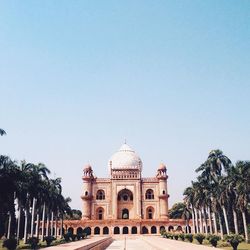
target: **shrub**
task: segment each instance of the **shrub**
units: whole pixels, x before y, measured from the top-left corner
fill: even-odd
[[[64,238],[66,242],[69,242],[71,237],[71,233],[67,233],[63,235]]]
[[[240,235],[236,234],[233,234],[226,236],[226,240],[230,243],[233,248],[233,250],[237,250],[237,248],[239,244],[239,243],[243,241],[243,237]]]
[[[74,241],[77,239],[77,235],[75,234],[71,234],[71,238],[73,242]]]
[[[163,235],[167,232],[166,231],[165,229],[161,229],[160,233],[162,237],[163,236],[165,236]]]
[[[4,240],[3,245],[3,247],[5,247],[9,250],[15,250],[17,246],[17,240],[13,238],[8,239]]]
[[[210,243],[213,247],[216,247],[218,243],[218,242],[220,239],[220,237],[216,235],[209,235],[207,238]]]
[[[205,238],[206,237],[202,234],[195,234],[194,237],[199,243],[199,244],[203,244],[202,243]]]
[[[179,236],[178,234],[174,234],[173,236],[175,240],[178,240]]]
[[[229,242],[218,242],[218,245],[216,245],[220,248],[228,247],[229,248],[231,246]]]
[[[30,245],[31,249],[34,249],[32,250],[37,249],[39,240],[38,239],[37,237],[32,237],[28,239],[28,244]]]
[[[189,242],[193,242],[193,234],[186,234],[185,237]]]
[[[165,232],[162,234],[161,235],[163,238],[167,238],[167,233]]]
[[[179,233],[179,237],[183,242],[185,239],[185,235],[186,234],[182,233],[180,235]]]
[[[52,236],[47,236],[43,238],[45,239],[43,240],[45,240],[48,247],[49,247],[54,240],[57,240]]]
[[[82,234],[78,233],[76,236],[77,240],[81,240],[82,238]]]
[[[169,239],[173,239],[174,237],[173,233],[169,233],[167,234]]]

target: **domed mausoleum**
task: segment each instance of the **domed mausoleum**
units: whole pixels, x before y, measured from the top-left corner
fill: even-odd
[[[66,229],[76,233],[80,231],[84,231],[92,235],[98,235],[133,234],[159,234],[162,229],[168,230],[185,230],[184,225],[184,221],[180,220],[170,220],[168,216],[168,200],[169,196],[167,186],[167,169],[164,164],[160,164],[156,171],[155,177],[142,178],[142,161],[135,151],[125,143],[121,146],[119,150],[112,155],[108,162],[109,174],[109,178],[99,178],[94,175],[91,165],[86,165],[83,170],[83,182],[81,199],[83,203],[82,212],[82,221],[65,221]]]

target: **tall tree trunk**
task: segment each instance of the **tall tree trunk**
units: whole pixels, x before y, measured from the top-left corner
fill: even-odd
[[[223,229],[221,217],[220,213],[218,213],[219,219],[220,229],[221,239],[223,240],[224,239],[223,234]]]
[[[237,214],[234,208],[233,209],[233,216],[234,222],[235,234],[239,234],[238,229],[237,216]]]
[[[45,201],[43,205],[42,220],[42,235],[41,236],[43,242],[44,240],[44,234],[45,220],[45,210],[46,206],[45,205]]]
[[[57,240],[57,228],[58,230],[57,223],[58,221],[57,214],[56,212],[55,219],[55,237]]]
[[[200,233],[203,233],[203,223],[201,210],[200,208],[199,210],[200,224]]]
[[[195,214],[195,219],[196,229],[196,233],[200,233],[199,229],[198,220],[198,215],[197,210],[198,209],[194,208]]]
[[[8,227],[7,235],[7,239],[9,239],[10,238],[11,228],[12,216],[10,212],[9,214]]]
[[[61,219],[61,228],[60,232],[61,234],[60,233],[62,239],[63,237],[63,214],[62,212]]]
[[[24,233],[24,244],[27,244],[27,236],[28,222],[28,212],[26,207],[25,210],[25,218]]]
[[[49,212],[48,210],[47,216],[46,229],[46,236],[49,236]]]
[[[51,217],[51,234],[53,237],[53,230],[54,224],[53,226],[54,222],[54,217],[53,219],[54,215],[53,211],[52,210]]]
[[[40,220],[40,216],[38,211],[37,215],[36,226],[36,236],[39,240],[39,234]]]
[[[212,212],[213,221],[214,227],[214,231],[217,236],[218,234],[217,224],[215,212]]]
[[[230,234],[229,231],[228,221],[226,211],[225,206],[222,206],[223,213],[225,221],[227,234],[228,236]]]
[[[206,214],[205,207],[203,207],[203,214],[205,229],[205,234],[207,235],[208,234],[207,223]]]
[[[245,211],[242,211],[242,216],[244,228],[245,240],[248,244],[248,231],[247,227],[246,216]]]
[[[211,210],[209,206],[208,206],[207,210],[208,214],[208,219],[210,231],[208,232],[211,234],[213,234],[212,224],[211,215]]]
[[[17,226],[17,236],[16,234],[17,241],[18,246],[19,244],[20,233],[20,229],[21,215],[21,207],[19,199],[17,203],[18,203],[18,211]]]
[[[36,200],[37,199],[33,198],[32,210],[31,225],[31,237],[33,237],[34,233],[34,222],[35,210],[35,206]]]
[[[195,230],[195,223],[194,212],[193,208],[191,208],[192,214],[192,233],[195,234],[196,233]]]

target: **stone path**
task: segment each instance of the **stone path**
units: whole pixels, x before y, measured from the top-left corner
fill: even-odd
[[[85,249],[89,249],[89,247],[98,242],[100,242],[109,238],[111,237],[99,236],[95,236],[97,237],[93,237],[79,241],[76,241],[63,244],[55,246],[47,247],[48,248],[43,248],[43,250],[62,250],[60,249],[68,250]]]
[[[141,250],[139,249],[148,250],[212,250],[213,248],[207,246],[192,244],[190,243],[173,240],[162,238],[159,236],[136,236],[132,237],[128,236],[124,237],[115,238],[115,239],[111,245],[106,249],[109,250]]]

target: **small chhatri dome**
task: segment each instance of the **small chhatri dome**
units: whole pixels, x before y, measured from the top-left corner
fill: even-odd
[[[88,164],[84,166],[84,170],[92,170],[92,168],[90,164]]]
[[[161,163],[158,169],[161,170],[166,170],[166,165],[163,163]]]
[[[141,171],[142,163],[142,162],[140,158],[135,152],[135,151],[130,148],[126,143],[124,143],[119,150],[119,151],[114,154],[113,155],[110,159],[109,161],[109,165],[111,169],[140,169]]]

